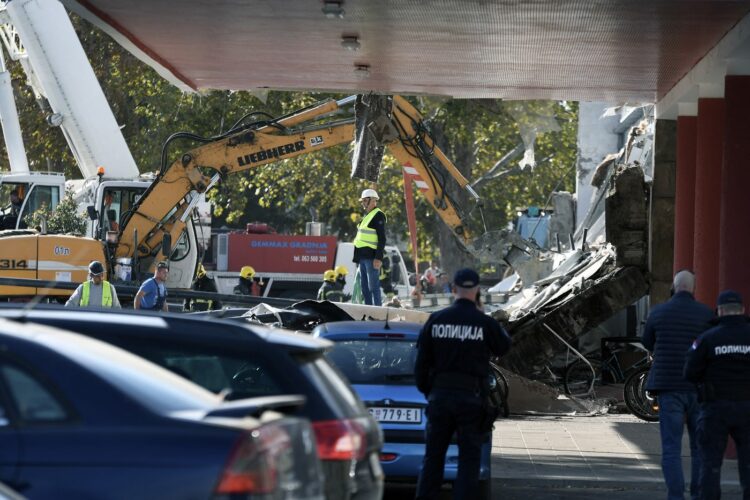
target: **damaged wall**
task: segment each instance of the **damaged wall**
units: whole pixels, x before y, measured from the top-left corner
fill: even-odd
[[[642,167],[621,165],[612,174],[605,199],[607,238],[610,244],[572,254],[573,261],[568,263],[568,271],[555,278],[554,274],[544,282],[545,287],[536,289],[536,297],[545,297],[540,301],[530,300],[527,307],[521,309],[522,315],[511,316],[511,321],[501,313],[493,314],[499,321],[505,319],[506,326],[513,339],[513,349],[501,360],[504,366],[525,376],[534,378],[543,374],[551,358],[567,349],[566,345],[546,328],[551,328],[568,343],[594,328],[648,293],[648,190]]]

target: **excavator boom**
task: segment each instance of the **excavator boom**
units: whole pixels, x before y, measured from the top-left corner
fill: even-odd
[[[405,168],[412,169],[422,179],[421,190],[441,218],[454,232],[462,243],[467,243],[469,236],[464,223],[465,215],[459,211],[462,190],[478,200],[468,181],[438,147],[430,135],[418,111],[405,98],[369,95],[365,105],[368,113],[352,118],[324,121],[345,106],[363,103],[362,97],[352,96],[337,101],[328,100],[278,119],[230,133],[187,152],[160,173],[134,209],[123,220],[115,252],[116,258],[157,256],[162,234],[178,235],[183,224],[190,193],[204,193],[216,174],[221,178],[253,168],[350,142],[356,138],[354,164],[366,164],[369,180],[376,179],[384,146]]]

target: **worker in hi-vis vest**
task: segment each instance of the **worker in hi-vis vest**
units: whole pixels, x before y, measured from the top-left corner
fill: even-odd
[[[361,286],[365,304],[381,306],[382,302],[379,279],[379,273],[382,263],[386,241],[385,230],[386,216],[377,206],[379,197],[376,191],[372,189],[364,189],[360,199],[365,215],[360,223],[353,243],[355,247],[353,261],[359,265]]]
[[[66,303],[66,307],[121,308],[116,292],[115,287],[107,281],[103,279],[104,272],[104,268],[101,262],[97,261],[92,261],[89,265],[89,280],[79,285],[71,297]]]

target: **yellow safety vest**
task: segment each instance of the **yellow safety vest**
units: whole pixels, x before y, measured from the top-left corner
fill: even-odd
[[[369,224],[378,212],[383,213],[379,208],[375,208],[365,215],[358,227],[358,231],[353,243],[356,248],[368,247],[367,248],[377,249],[378,243],[378,238],[376,230],[368,227]]]
[[[102,307],[112,307],[112,300],[111,287],[109,282],[103,279],[102,284]],[[88,306],[89,302],[90,294],[91,281],[86,281],[83,285],[82,293],[80,301],[80,306]]]

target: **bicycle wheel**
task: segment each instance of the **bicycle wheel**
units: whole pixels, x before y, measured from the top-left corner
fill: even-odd
[[[593,391],[593,384],[599,380],[601,369],[601,363],[599,360],[589,359],[591,367],[582,359],[577,359],[568,365],[565,371],[563,381],[564,390],[566,394],[579,397],[590,395]],[[594,370],[592,373],[592,366]]]
[[[504,418],[508,417],[510,413],[508,404],[509,388],[508,382],[505,376],[497,365],[490,363],[491,372],[496,381],[495,389],[498,399],[501,404],[501,414]]]
[[[651,366],[646,366],[631,374],[625,382],[624,391],[624,399],[627,407],[632,414],[641,419],[650,422],[655,422],[659,420],[657,400],[646,391],[646,383],[648,375]]]

